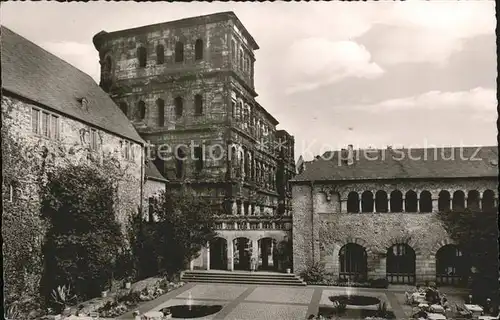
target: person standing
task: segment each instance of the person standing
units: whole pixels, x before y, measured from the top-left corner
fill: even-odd
[[[255,257],[252,257],[251,260],[250,267],[251,265],[251,269],[252,273],[254,271],[256,271],[256,261]]]

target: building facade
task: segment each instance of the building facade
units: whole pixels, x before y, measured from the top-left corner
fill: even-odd
[[[439,218],[439,212],[469,209],[496,212],[498,205],[498,147],[477,147],[430,149],[419,149],[353,150],[351,145],[348,149],[327,153],[313,161],[303,163],[301,172],[292,180],[293,206],[293,255],[295,272],[299,272],[312,263],[323,262],[327,271],[343,279],[368,279],[387,278],[390,283],[413,283],[428,280],[443,284],[459,284],[468,270],[462,270],[460,243],[454,243],[445,230]]]
[[[89,158],[101,164],[108,160],[114,160],[121,176],[117,181],[117,217],[124,225],[128,220],[128,215],[134,213],[142,206],[141,195],[143,189],[144,167],[144,141],[113,101],[89,76],[10,30],[2,26],[2,110],[5,117],[2,121],[9,129],[9,134],[19,145],[26,158],[28,165],[38,167],[43,163],[47,172],[70,163],[86,162]],[[20,190],[16,193],[22,198],[23,188],[36,182],[37,176],[23,181],[9,181]],[[24,194],[25,199],[31,198],[35,195],[30,192]]]
[[[260,48],[232,11],[112,32],[99,32],[93,40],[101,62],[101,86],[121,108],[143,138],[155,146],[155,163],[162,175],[169,180],[169,188],[176,190],[186,187],[199,196],[208,199],[221,214],[217,227],[220,236],[205,247],[199,258],[192,262],[192,268],[248,269],[251,258],[258,259],[262,268],[273,268],[271,261],[276,243],[291,236],[290,193],[286,183],[294,173],[293,148],[293,137],[283,130],[277,130],[278,121],[257,102],[254,84],[254,51]]]

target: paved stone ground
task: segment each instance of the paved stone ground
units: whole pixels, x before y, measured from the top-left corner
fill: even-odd
[[[194,304],[215,304],[223,306],[222,310],[216,314],[200,319],[207,320],[299,320],[306,319],[308,315],[317,313],[320,305],[332,305],[328,297],[332,295],[346,294],[346,288],[338,287],[321,287],[317,286],[297,287],[226,284],[188,283],[187,285],[140,306],[138,310],[142,313],[150,311],[156,311],[169,306],[185,304],[190,296]],[[397,319],[409,319],[412,309],[404,303],[404,290],[395,287],[387,289],[350,288],[352,294],[359,294],[376,297],[387,303],[389,309],[395,313]],[[447,292],[447,296],[450,301],[459,301],[458,296],[453,292]],[[124,314],[120,319],[133,319],[132,313]]]

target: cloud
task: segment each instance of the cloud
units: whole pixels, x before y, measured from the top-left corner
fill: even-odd
[[[495,115],[497,111],[496,91],[493,89],[478,87],[467,91],[446,92],[436,91],[431,91],[418,95],[410,97],[387,100],[374,104],[360,105],[349,107],[352,109],[364,110],[375,113],[386,112],[417,110],[424,112],[431,112],[436,110],[467,111],[482,120],[489,115]]]
[[[76,42],[67,41],[63,42],[45,42],[41,44],[41,47],[55,55],[71,64],[82,71],[90,75],[94,80],[98,81],[100,73],[100,67],[98,63],[95,62],[99,60],[98,53],[92,45]]]
[[[284,64],[286,67],[284,71],[286,77],[291,82],[286,92],[291,93],[300,91],[311,90],[340,80],[347,77],[368,78],[373,78],[381,75],[384,71],[376,63],[372,62],[370,53],[362,46],[352,41],[332,41],[322,38],[306,38],[293,43],[287,51]]]
[[[488,1],[463,2],[453,1],[427,2],[419,1],[417,2],[393,3],[392,8],[379,18],[375,23],[388,27],[376,35],[377,41],[377,47],[373,51],[376,61],[384,65],[391,65],[405,63],[411,63],[430,62],[442,65],[446,64],[452,54],[463,50],[463,40],[486,34],[493,34],[495,29],[494,2]]]

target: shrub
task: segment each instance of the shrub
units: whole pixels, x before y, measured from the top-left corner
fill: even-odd
[[[326,273],[324,264],[320,262],[316,262],[307,266],[307,268],[303,271],[300,274],[304,281],[308,283],[321,283],[324,281]]]
[[[215,212],[208,201],[185,192],[180,193],[164,192],[159,195],[152,208],[154,215],[158,217],[158,223],[148,223],[136,221],[139,236],[135,237],[135,248],[141,267],[150,264],[157,266],[155,271],[153,266],[148,270],[142,270],[143,275],[147,273],[165,273],[172,276],[184,269],[192,259],[197,257],[201,248],[215,236]]]
[[[379,278],[370,281],[370,286],[373,288],[388,288],[388,286],[389,284],[387,279],[385,278]]]
[[[124,241],[120,226],[115,217],[114,204],[115,187],[111,179],[92,166],[81,165],[67,167],[50,176],[43,193],[42,208],[42,214],[50,223],[50,228],[47,233],[46,241],[44,245],[45,271],[43,278],[42,294],[47,299],[53,289],[59,285],[67,284],[71,285],[79,299],[86,299],[97,296],[102,290],[108,289],[115,270],[115,263]]]

